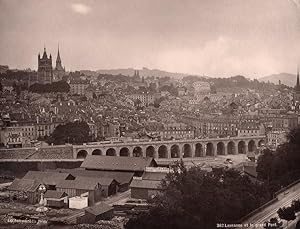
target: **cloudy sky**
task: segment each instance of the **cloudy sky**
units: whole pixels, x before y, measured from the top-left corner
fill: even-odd
[[[45,43],[48,52],[56,58],[57,44],[60,44],[62,61],[67,70],[125,68],[157,68],[169,71],[223,77],[239,74],[254,78],[274,73],[287,72],[294,73],[300,61],[300,0],[0,0],[0,64],[5,64],[13,68],[37,68],[37,53],[42,52]]]

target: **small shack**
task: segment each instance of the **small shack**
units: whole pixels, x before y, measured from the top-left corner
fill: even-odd
[[[57,191],[53,190],[49,190],[45,193],[44,197],[46,205],[46,206],[56,208],[62,208],[66,206],[67,206],[68,202],[68,195],[64,192]]]
[[[41,183],[35,180],[31,179],[15,179],[12,183],[8,188],[9,191],[11,196],[15,197],[20,200],[23,200],[30,204],[34,204],[38,203],[40,199],[40,195],[38,189],[41,184]]]
[[[100,203],[92,207],[87,208],[85,211],[85,215],[77,218],[77,223],[80,223],[93,224],[100,220],[109,220],[113,218],[114,214],[114,208],[104,203]]]
[[[79,196],[84,193],[88,193],[88,200],[89,206],[91,206],[96,202],[100,200],[102,196],[102,191],[100,183],[98,178],[90,177],[78,177],[74,180],[66,180],[60,183],[56,186],[58,191],[67,193],[69,197],[72,197]]]

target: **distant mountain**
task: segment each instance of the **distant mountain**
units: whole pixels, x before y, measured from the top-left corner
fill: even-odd
[[[120,74],[129,76],[133,76],[134,75],[134,71],[137,70],[139,71],[139,75],[142,76],[146,77],[150,76],[161,77],[165,77],[167,76],[173,78],[181,78],[185,76],[189,76],[191,74],[181,73],[174,73],[161,70],[157,69],[150,69],[143,67],[145,68],[139,69],[128,68],[126,69],[119,69],[101,70],[97,70],[97,73],[100,74],[107,74],[116,75]]]
[[[268,81],[272,83],[277,84],[278,84],[280,79],[281,83],[291,87],[294,87],[296,83],[296,76],[295,74],[285,73],[281,73],[277,74],[274,74],[257,79],[260,81],[268,82]]]

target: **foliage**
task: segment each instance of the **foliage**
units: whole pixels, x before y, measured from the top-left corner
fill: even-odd
[[[294,200],[292,203],[291,207],[294,209],[295,213],[296,213],[300,212],[300,200],[298,199],[299,200]]]
[[[264,186],[260,184],[253,184],[248,177],[240,175],[236,170],[221,170],[210,172],[203,171],[198,167],[193,167],[187,170],[182,161],[172,166],[172,172],[168,174],[166,178],[162,183],[163,191],[153,201],[155,206],[147,213],[142,214],[132,219],[126,224],[125,228],[129,229],[142,228],[146,229],[155,228],[171,228],[175,229],[184,228],[204,228],[215,228],[217,223],[233,223],[259,206],[269,200],[268,192]]]
[[[51,84],[42,84],[36,83],[32,85],[29,87],[29,91],[36,93],[58,93],[56,92],[66,93],[70,91],[70,87],[68,83],[64,81],[57,81],[59,82],[54,82]]]
[[[277,212],[279,217],[282,219],[289,221],[294,220],[296,218],[294,209],[291,207],[282,207],[284,208],[280,208]]]
[[[0,84],[0,92],[2,92],[3,88],[1,81]]]
[[[88,142],[90,139],[89,133],[90,131],[89,127],[86,122],[77,121],[75,122],[70,122],[64,125],[60,125],[56,127],[54,131],[50,137],[47,142],[50,143],[57,144],[55,145],[68,143],[75,144],[81,144],[85,142]]]
[[[257,168],[258,178],[263,181],[266,181],[272,193],[276,192],[281,188],[299,179],[300,177],[300,170],[299,166],[300,162],[300,127],[291,131],[288,135],[288,142],[281,145],[274,151],[268,150],[270,149],[265,149],[262,154],[258,159]]]

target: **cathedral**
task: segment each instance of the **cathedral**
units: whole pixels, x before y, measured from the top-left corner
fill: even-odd
[[[55,68],[53,70],[52,63],[52,57],[50,53],[49,58],[48,57],[46,50],[46,48],[44,48],[44,52],[42,58],[41,57],[39,53],[38,56],[38,64],[37,79],[38,83],[45,84],[49,84],[53,82],[62,80],[62,78],[65,74],[65,70],[62,66],[59,49],[58,47],[58,50]]]

